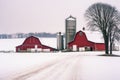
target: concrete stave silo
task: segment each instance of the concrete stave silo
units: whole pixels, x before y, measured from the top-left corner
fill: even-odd
[[[63,34],[60,33],[62,32],[58,32],[57,37],[57,49],[59,50],[63,50],[64,48],[64,39],[63,40],[64,36],[63,38]]]
[[[66,25],[65,29],[66,27],[65,31],[66,29],[65,36],[65,49],[68,49],[68,43],[74,40],[74,39],[76,32],[76,18],[71,16],[71,14],[69,17],[65,19],[65,27]]]

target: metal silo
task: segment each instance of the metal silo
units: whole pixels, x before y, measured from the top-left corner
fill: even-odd
[[[57,49],[59,50],[63,50],[64,49],[64,45],[63,34],[62,35],[60,31],[57,35]]]
[[[72,41],[73,41],[74,37],[76,33],[76,18],[71,16],[67,17],[69,18],[66,18],[65,22],[66,28],[65,38],[66,42],[65,45],[66,43],[65,48],[68,49],[68,43]]]

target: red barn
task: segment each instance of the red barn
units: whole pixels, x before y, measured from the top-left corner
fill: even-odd
[[[83,31],[78,31],[80,32],[77,32],[73,41],[68,43],[68,47],[70,50],[77,51],[86,51],[84,50],[93,51],[100,51],[105,50],[105,44],[103,43],[98,43],[90,41],[88,39],[86,35]],[[98,36],[97,34],[96,36]],[[94,36],[95,36],[95,35],[94,34]],[[93,37],[93,39],[94,39],[94,38]]]
[[[55,51],[57,50],[53,48],[42,44],[41,43],[40,41],[37,37],[31,36],[27,38],[26,39],[23,43],[23,44],[16,47],[16,52],[35,52],[48,51]]]

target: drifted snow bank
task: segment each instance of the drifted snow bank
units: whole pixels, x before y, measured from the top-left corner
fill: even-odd
[[[0,80],[120,80],[120,75],[119,77],[120,71],[120,66],[119,61],[120,63],[120,57],[107,57],[95,56],[99,54],[104,54],[104,52],[71,52],[69,53],[38,53],[34,54],[30,53],[21,53],[5,54],[1,53],[0,56],[0,64],[1,62],[0,71]],[[113,52],[116,54],[120,55],[120,52]]]

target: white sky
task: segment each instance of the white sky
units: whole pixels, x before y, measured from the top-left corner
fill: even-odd
[[[86,26],[84,21],[84,15],[85,11],[88,7],[94,3],[98,2],[102,2],[107,3],[113,6],[115,6],[120,12],[120,0],[0,0],[0,33],[8,33],[25,32],[23,33],[32,32],[48,32],[55,33],[60,31],[61,32],[65,32],[65,18],[69,17],[69,15],[71,15],[77,18],[77,31],[78,31],[84,26]]]

